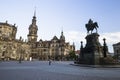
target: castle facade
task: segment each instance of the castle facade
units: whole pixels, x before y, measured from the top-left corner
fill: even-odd
[[[57,36],[55,36],[49,41],[44,41],[41,39],[38,41],[37,42],[38,34],[37,36],[38,26],[36,24],[36,18],[35,13],[32,20],[32,22],[29,27],[29,32],[27,36],[28,37],[27,41],[24,41],[21,36],[19,39],[16,39],[17,28],[15,24],[14,25],[10,24],[6,21],[7,22],[1,22],[0,25],[0,60],[20,60],[18,59],[25,60],[29,60],[30,58],[40,60],[46,60],[50,59],[57,60],[66,60],[69,55],[69,54],[71,51],[75,51],[75,45],[70,45],[68,41],[67,43],[65,40],[65,37],[63,31],[61,31],[61,33],[60,38],[57,38]]]

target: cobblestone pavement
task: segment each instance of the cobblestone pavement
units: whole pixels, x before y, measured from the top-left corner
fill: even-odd
[[[120,80],[120,68],[98,68],[84,67],[69,65],[70,64],[74,62],[67,61],[61,62],[63,61],[53,61],[51,65],[48,64],[48,61],[25,61],[21,63],[19,63],[15,61],[11,61],[7,62],[0,62],[0,80]]]

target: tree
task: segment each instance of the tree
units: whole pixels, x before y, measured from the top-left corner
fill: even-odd
[[[70,51],[69,54],[69,59],[71,60],[75,60],[76,58],[75,51]]]

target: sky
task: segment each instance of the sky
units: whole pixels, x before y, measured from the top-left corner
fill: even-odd
[[[85,47],[86,42],[85,38],[87,34],[87,31],[85,27],[85,24],[88,23],[88,20],[91,19],[95,22],[97,22],[99,27],[98,30],[99,36],[100,34],[99,40],[102,46],[103,44],[103,38],[106,38],[106,42],[108,46],[109,50],[109,52],[112,52],[113,54],[113,44],[120,42],[120,0],[0,0],[0,22],[6,22],[7,19],[8,23],[13,24],[15,23],[18,27],[17,28],[17,33],[16,37],[18,40],[21,35],[24,38],[22,39],[27,39],[29,25],[31,24],[33,15],[34,15],[34,11],[36,10],[37,23],[38,29],[38,42],[40,39],[45,40],[51,40],[55,35],[59,38],[61,34],[62,29],[63,30],[66,40],[66,42],[70,42],[71,45],[74,41],[76,48],[76,50],[80,49],[80,43],[82,40]]]

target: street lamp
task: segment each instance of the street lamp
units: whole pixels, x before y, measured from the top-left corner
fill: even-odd
[[[104,42],[103,47],[103,51],[104,57],[107,57],[107,52],[106,54],[107,48],[105,40],[106,41],[105,37],[103,40]]]
[[[22,57],[22,49],[20,49],[20,54],[19,63],[21,63]]]
[[[19,49],[20,49],[20,54],[19,63],[21,63],[22,59],[22,51],[23,53],[22,46],[22,42],[21,40],[21,45]]]

